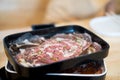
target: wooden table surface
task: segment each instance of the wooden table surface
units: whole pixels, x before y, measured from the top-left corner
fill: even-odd
[[[110,44],[110,48],[108,56],[105,58],[105,62],[107,67],[107,71],[106,80],[120,80],[120,68],[119,70],[120,66],[120,61],[119,63],[120,59],[120,46],[119,48],[120,44],[120,37],[110,37],[101,35],[97,33],[90,28],[89,23],[90,19],[85,19],[87,20],[75,21],[66,23],[62,23],[55,25],[57,26],[70,24],[74,24],[83,26],[91,31],[92,31],[96,34],[102,38]],[[20,32],[32,30],[31,29],[30,27],[23,27],[25,28],[13,29],[9,30],[5,30],[1,31],[0,29],[0,68],[4,66],[7,60],[7,58],[4,52],[3,41],[3,39],[6,35]]]

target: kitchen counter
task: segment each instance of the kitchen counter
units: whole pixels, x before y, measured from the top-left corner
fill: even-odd
[[[89,23],[90,19],[86,19],[84,20],[76,21],[64,23],[60,23],[55,26],[58,26],[63,25],[74,24],[83,26],[91,31],[92,31],[103,39],[109,43],[110,47],[109,53],[107,57],[105,59],[106,64],[107,68],[107,71],[106,80],[120,80],[120,69],[119,71],[120,65],[120,61],[119,63],[120,59],[120,51],[119,47],[120,43],[120,37],[110,37],[101,35],[97,33],[93,30],[90,28]],[[3,30],[1,31],[0,29],[0,68],[1,68],[6,64],[7,58],[4,52],[3,42],[3,38],[7,35],[20,32],[27,31],[31,30],[31,27],[26,27],[22,28],[16,29],[7,30]]]

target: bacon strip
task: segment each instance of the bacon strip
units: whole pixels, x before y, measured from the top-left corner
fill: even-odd
[[[89,34],[86,33],[82,34],[74,33],[72,34],[58,34],[54,36],[49,39],[44,39],[44,40],[40,45],[33,47],[25,48],[25,50],[19,53],[15,56],[16,60],[21,64],[27,67],[30,66],[38,66],[48,64],[59,61],[67,59],[76,57],[80,56],[84,52],[92,53],[92,51],[95,52],[101,50],[101,45],[99,45],[99,44],[95,42],[93,43],[91,40],[91,38]],[[39,40],[38,39],[42,39],[37,37],[38,42]]]

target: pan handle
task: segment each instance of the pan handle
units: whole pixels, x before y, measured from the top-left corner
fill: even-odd
[[[40,30],[50,28],[54,28],[55,26],[56,25],[52,23],[50,24],[40,24],[32,25],[31,27],[33,31],[36,30]]]

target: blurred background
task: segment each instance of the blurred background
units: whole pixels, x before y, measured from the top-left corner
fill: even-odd
[[[108,68],[107,80],[120,80],[120,69],[119,71],[120,65],[120,51],[119,47],[120,43],[120,0],[0,0],[0,44],[0,68],[4,66],[6,64],[7,58],[5,54],[4,53],[3,38],[8,35],[10,34],[17,33],[22,31],[26,31],[31,30],[31,27],[30,26],[34,24],[39,24],[54,23],[59,25],[72,24],[76,24],[83,26],[88,29],[94,32],[99,33],[98,35],[110,44],[110,47],[109,56],[106,60]],[[104,35],[99,35],[102,34]]]
[[[65,1],[61,0],[0,0],[0,30],[11,29],[15,28],[19,28],[23,27],[30,26],[33,24],[50,23],[54,23],[69,22],[77,20],[80,20],[88,18],[93,18],[98,16],[102,16],[106,15],[106,12],[114,12],[118,14],[120,13],[120,0],[63,0]]]

